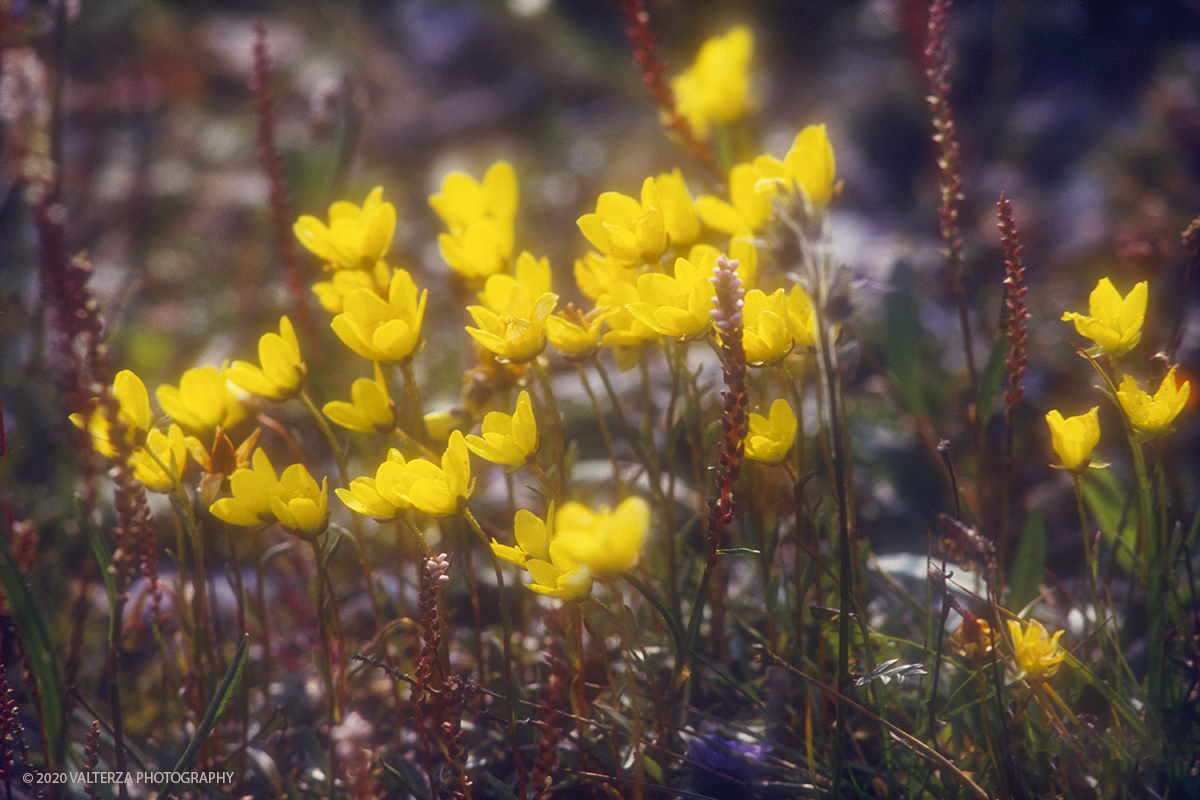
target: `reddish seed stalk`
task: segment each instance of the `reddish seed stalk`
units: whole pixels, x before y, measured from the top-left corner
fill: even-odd
[[[1028,360],[1025,350],[1026,338],[1025,321],[1029,316],[1024,299],[1027,289],[1024,284],[1024,268],[1021,263],[1022,250],[1010,203],[1002,192],[998,207],[998,223],[1005,255],[1005,276],[1007,337],[1011,347],[1005,364],[1008,375],[1008,388],[1005,393],[1005,422],[1011,426],[1014,414],[1023,397],[1022,381]]]
[[[722,435],[717,476],[718,497],[712,505],[708,521],[709,539],[709,554],[706,572],[714,566],[724,528],[733,520],[733,488],[739,474],[748,426],[747,408],[749,401],[746,385],[746,358],[743,346],[743,326],[742,311],[744,291],[736,269],[738,262],[720,256],[711,281],[715,288],[716,306],[712,314],[719,337],[724,379],[727,389],[723,394]]]
[[[959,221],[959,207],[963,199],[961,176],[961,163],[955,125],[949,101],[950,83],[948,79],[949,65],[946,44],[948,19],[951,0],[932,0],[929,10],[928,39],[925,54],[926,73],[930,91],[928,98],[935,130],[933,139],[939,146],[938,164],[940,171],[941,204],[939,210],[941,234],[946,244],[946,253],[952,276],[955,299],[958,307],[967,367],[972,389],[978,385],[962,270],[962,240]]]
[[[657,56],[657,42],[650,24],[650,14],[645,8],[645,0],[621,0],[621,11],[627,23],[626,35],[633,47],[633,56],[644,83],[650,92],[653,103],[663,114],[663,126],[677,136],[690,156],[700,163],[719,180],[724,180],[724,174],[715,159],[710,143],[697,135],[687,118],[679,112],[674,93],[666,76],[665,62]]]
[[[255,21],[254,66],[250,87],[255,96],[257,124],[256,129],[257,153],[270,187],[269,196],[272,222],[277,247],[285,269],[285,282],[293,297],[296,315],[309,338],[308,351],[313,359],[318,357],[315,320],[308,305],[306,288],[300,274],[300,267],[291,227],[291,214],[288,188],[282,164],[275,141],[275,119],[273,95],[269,83],[271,63],[267,49],[265,22],[260,18]]]

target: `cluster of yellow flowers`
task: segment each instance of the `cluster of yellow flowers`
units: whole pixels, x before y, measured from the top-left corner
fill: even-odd
[[[506,161],[495,162],[480,180],[459,172],[448,174],[428,203],[446,226],[438,241],[443,258],[460,281],[475,290],[478,302],[466,308],[475,325],[464,328],[486,360],[514,386],[549,344],[567,361],[584,362],[609,347],[620,369],[628,369],[664,337],[684,343],[711,335],[714,292],[710,277],[722,251],[736,259],[744,287],[744,344],[749,365],[774,366],[814,341],[813,306],[800,286],[785,287],[779,270],[760,271],[756,238],[765,231],[777,200],[787,199],[822,214],[835,191],[835,159],[823,125],[803,128],[782,160],[766,153],[730,167],[727,194],[694,197],[679,170],[646,178],[637,197],[606,191],[577,225],[594,250],[576,261],[574,274],[579,290],[595,304],[590,310],[560,309],[548,259],[515,249],[519,190],[515,169]],[[469,453],[510,470],[536,464],[541,442],[532,398],[521,390],[512,413],[488,408],[489,400],[467,404],[465,423],[482,419],[479,434],[467,435],[437,415],[423,415],[409,365],[420,352],[428,293],[407,269],[388,264],[398,211],[376,186],[360,205],[341,200],[330,207],[327,221],[304,215],[293,225],[298,241],[322,262],[329,279],[316,282],[312,290],[331,316],[331,329],[349,349],[372,362],[374,377],[354,380],[349,399],[325,403],[322,416],[345,429],[368,434],[399,436],[403,449],[392,447],[372,475],[357,477],[335,492],[349,510],[378,519],[392,519],[418,511],[437,518],[464,513],[473,488]],[[328,526],[327,479],[318,482],[301,463],[277,472],[253,434],[239,449],[237,460],[216,465],[198,436],[211,434],[224,453],[234,450],[223,432],[248,413],[231,385],[271,403],[297,399],[318,415],[304,388],[308,370],[293,326],[286,316],[258,341],[259,362],[189,369],[178,387],[160,386],[158,401],[173,422],[165,433],[152,428],[146,389],[132,372],[121,373],[114,388],[130,443],[135,477],[157,492],[178,490],[189,454],[205,470],[204,495],[212,514],[232,525],[254,528],[278,522],[289,531],[312,540]],[[543,519],[525,510],[513,521],[518,547],[495,545],[497,554],[528,569],[535,591],[561,598],[578,598],[590,591],[593,576],[618,572],[631,566],[651,523],[648,505],[640,498],[628,497],[614,509],[594,510],[553,493],[560,505]],[[747,114],[753,36],[743,27],[706,43],[694,66],[674,81],[681,111],[701,135]],[[746,456],[770,465],[783,463],[794,444],[798,423],[787,400],[775,399],[768,415],[750,414]],[[399,368],[413,401],[405,418],[392,400],[386,368]],[[75,422],[93,432],[98,450],[114,456],[103,412]],[[444,443],[440,461],[427,447]]]
[[[1108,278],[1102,278],[1090,296],[1088,316],[1072,312],[1064,313],[1062,320],[1074,322],[1077,332],[1094,341],[1095,345],[1088,353],[1092,356],[1107,356],[1114,364],[1140,342],[1148,298],[1147,282],[1139,282],[1123,299]],[[1157,391],[1152,396],[1141,388],[1135,377],[1123,372],[1114,399],[1139,440],[1149,440],[1171,433],[1171,425],[1185,407],[1190,393],[1190,382],[1176,380],[1176,367],[1172,366],[1162,379]],[[1061,468],[1077,472],[1088,467],[1092,452],[1100,438],[1097,406],[1082,415],[1065,418],[1055,409],[1047,414],[1054,449],[1059,459]]]

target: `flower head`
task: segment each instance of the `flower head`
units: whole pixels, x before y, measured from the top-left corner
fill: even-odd
[[[514,413],[510,415],[498,411],[488,412],[481,425],[481,436],[471,435],[466,437],[465,442],[469,450],[487,461],[514,468],[523,465],[535,456],[540,442],[529,393],[523,390],[519,396]]]
[[[343,312],[332,320],[331,327],[345,344],[360,355],[382,364],[400,364],[411,358],[419,348],[427,293],[417,289],[409,273],[400,268],[392,275],[386,300],[370,289],[359,289],[345,296]]]
[[[268,496],[271,510],[284,529],[302,539],[310,540],[323,533],[328,524],[327,501],[327,479],[323,478],[320,487],[302,464],[295,464],[286,468],[276,483],[270,488]]]
[[[340,314],[344,309],[344,296],[360,289],[371,290],[382,297],[386,296],[392,273],[387,263],[381,258],[372,270],[362,269],[341,269],[332,273],[329,281],[320,281],[313,284],[312,290],[325,310],[333,314]]]
[[[268,332],[261,337],[259,343],[259,354],[261,367],[242,361],[236,361],[224,371],[225,377],[234,384],[251,393],[267,399],[278,402],[291,398],[301,390],[307,368],[301,357],[299,345],[294,329],[288,317],[284,315],[280,321],[280,333]]]
[[[740,163],[731,169],[728,183],[729,201],[710,195],[704,195],[697,199],[695,206],[696,213],[707,226],[721,232],[734,235],[747,235],[760,232],[765,229],[772,212],[771,194],[759,190],[759,183],[762,177],[753,163]]]
[[[1066,653],[1058,643],[1063,631],[1057,631],[1051,637],[1039,621],[1034,620],[1023,630],[1019,622],[1010,619],[1007,624],[1013,641],[1014,655],[1025,679],[1033,681],[1040,681],[1055,675]]]
[[[770,193],[794,191],[806,198],[814,210],[819,211],[827,206],[833,195],[835,180],[835,157],[824,125],[810,125],[800,131],[782,162],[769,155],[760,156],[753,162],[760,179],[757,191]]]
[[[245,527],[258,527],[276,520],[271,503],[271,492],[279,480],[266,453],[261,448],[254,451],[251,468],[237,469],[230,478],[231,496],[218,500],[210,506],[211,513],[218,518],[233,525]]]
[[[189,444],[180,426],[173,423],[166,433],[155,429],[148,432],[144,446],[138,448],[130,455],[129,464],[133,477],[144,485],[150,491],[161,493],[171,492],[176,482],[182,475],[186,464]]]
[[[526,509],[519,509],[514,518],[514,536],[516,540],[516,547],[503,545],[493,541],[491,545],[493,551],[499,558],[524,568],[530,559],[550,560],[549,547],[551,539],[550,527],[547,522]],[[552,503],[547,519],[553,520],[554,508]]]
[[[490,167],[481,183],[461,172],[451,173],[444,179],[441,192],[430,197],[428,202],[448,226],[449,233],[439,235],[438,241],[444,260],[459,275],[472,280],[484,279],[501,271],[511,258],[514,238],[514,222],[518,201],[518,188],[514,170],[508,162],[500,161]]]
[[[124,438],[128,444],[135,445],[144,438],[150,428],[151,416],[148,394],[142,381],[132,371],[122,370],[114,378],[113,395],[119,405],[118,415],[125,428]],[[96,407],[87,418],[77,412],[69,416],[72,423],[91,434],[95,450],[110,458],[117,456],[117,451],[111,439],[111,427],[104,407]]]
[[[408,475],[406,458],[393,447],[389,452],[385,461],[378,467],[374,478],[360,477],[351,481],[349,489],[337,488],[335,492],[345,505],[355,512],[381,520],[392,519],[413,505],[406,494],[416,475]]]
[[[336,201],[329,209],[330,222],[328,226],[315,217],[302,215],[294,225],[293,229],[301,244],[334,268],[371,269],[386,253],[390,247],[396,224],[396,210],[393,204],[382,202],[382,185],[371,190],[361,208],[347,201]]]
[[[638,277],[637,286],[639,301],[629,304],[628,309],[636,318],[659,334],[685,340],[697,339],[709,330],[713,305],[713,289],[709,279],[716,259],[710,255],[711,261],[707,258],[697,266],[685,258],[676,259],[673,275],[651,272]]]
[[[499,312],[485,306],[471,306],[467,309],[478,326],[477,328],[467,327],[466,331],[477,341],[501,361],[506,363],[521,364],[533,360],[546,346],[546,320],[553,311],[559,297],[550,291],[535,295],[518,282],[511,286],[507,300]]]
[[[534,582],[527,584],[532,591],[561,600],[580,600],[591,594],[593,579],[592,571],[574,559],[563,540],[556,538],[550,542],[548,549],[548,560],[536,559],[527,560],[525,566]]]
[[[607,309],[597,308],[583,315],[570,304],[567,309],[547,318],[546,330],[550,344],[569,361],[581,361],[587,359],[598,350],[601,340],[601,327],[608,313]]]
[[[1118,399],[1130,421],[1144,438],[1155,438],[1170,432],[1170,426],[1185,407],[1190,393],[1190,381],[1178,383],[1175,376],[1176,367],[1172,367],[1163,379],[1157,392],[1152,396],[1141,389],[1133,377],[1125,374],[1117,392]]]
[[[693,205],[678,171],[653,178],[649,177],[643,182],[640,200],[615,192],[604,192],[598,199],[595,212],[579,217],[578,224],[587,239],[602,253],[620,263],[630,266],[655,263],[672,246],[684,246],[696,238],[700,231]]]
[[[1078,333],[1095,341],[1099,350],[1114,358],[1124,355],[1139,342],[1147,304],[1148,292],[1146,281],[1138,282],[1125,298],[1121,297],[1108,278],[1102,278],[1089,297],[1089,315],[1085,316],[1074,312],[1063,313],[1062,321],[1074,321]]]
[[[959,657],[972,664],[978,663],[990,658],[994,650],[995,637],[988,622],[975,616],[964,610],[964,617],[960,626],[949,638],[950,647]]]
[[[394,429],[396,422],[396,406],[390,398],[387,385],[378,362],[374,362],[374,380],[364,378],[355,380],[351,388],[351,402],[333,401],[325,404],[322,411],[332,422],[348,429],[368,433],[385,433]]]
[[[447,448],[442,457],[441,468],[427,460],[414,460],[407,463],[404,478],[409,482],[405,495],[414,507],[435,517],[447,517],[456,514],[473,489],[468,450],[462,433],[456,430],[451,433]]]
[[[756,413],[749,414],[749,431],[745,441],[745,457],[771,465],[778,465],[786,459],[795,441],[797,429],[797,421],[788,402],[781,398],[773,401],[768,418]]]
[[[790,353],[794,345],[794,339],[787,324],[788,314],[786,301],[782,288],[769,296],[760,290],[754,289],[747,292],[744,297],[743,318],[744,323],[743,340],[747,363],[752,366],[768,366],[778,362]]]
[[[729,123],[743,116],[750,108],[749,69],[754,47],[754,36],[746,26],[736,26],[722,36],[709,39],[702,46],[692,66],[671,81],[678,111],[686,117],[698,137],[705,137],[711,123]]]
[[[566,558],[598,574],[612,574],[628,569],[635,563],[650,526],[650,507],[646,500],[637,496],[629,496],[614,509],[607,506],[594,510],[578,502],[566,502],[555,515],[555,537],[553,545],[559,543]]]
[[[1090,461],[1090,453],[1099,441],[1098,406],[1085,414],[1064,419],[1057,410],[1053,410],[1045,416],[1051,431],[1053,447],[1063,469],[1072,470],[1085,469]]]
[[[208,431],[216,427],[229,428],[246,416],[242,405],[228,385],[228,380],[217,367],[206,366],[188,370],[182,375],[179,387],[166,384],[160,385],[156,390],[156,397],[165,412],[180,425],[195,431]]]

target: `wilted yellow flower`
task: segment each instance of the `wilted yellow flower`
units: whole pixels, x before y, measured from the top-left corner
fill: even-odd
[[[269,503],[272,511],[285,530],[303,539],[312,539],[324,532],[328,524],[327,501],[327,479],[323,478],[320,487],[302,464],[295,464],[286,468],[276,483],[269,489]]]
[[[345,344],[360,355],[382,364],[397,364],[407,362],[419,348],[423,318],[427,296],[426,292],[418,290],[407,270],[399,269],[392,276],[386,301],[372,290],[360,289],[345,296],[343,312],[332,320],[331,327]]]
[[[1172,367],[1162,381],[1159,388],[1153,397],[1141,389],[1133,377],[1125,374],[1116,394],[1120,403],[1133,426],[1146,438],[1154,438],[1170,432],[1170,426],[1186,405],[1190,392],[1190,382],[1184,381],[1180,386],[1175,377],[1176,367]]]
[[[754,36],[746,26],[736,26],[722,36],[709,39],[702,46],[692,66],[671,81],[678,111],[685,116],[698,136],[705,137],[711,123],[729,123],[746,114],[750,107],[749,69],[754,47]]]
[[[442,457],[441,467],[422,459],[408,462],[405,469],[406,479],[411,480],[405,495],[414,507],[435,517],[446,517],[456,514],[473,490],[468,450],[462,433],[456,430],[451,433],[447,448]]]
[[[301,357],[299,344],[289,317],[283,316],[280,322],[280,333],[267,332],[259,339],[259,353],[261,368],[245,361],[236,361],[224,370],[225,377],[234,384],[255,395],[278,402],[291,398],[301,390],[307,368]]]
[[[174,421],[193,431],[208,431],[216,427],[229,428],[245,417],[245,410],[230,387],[224,374],[217,367],[207,366],[188,370],[182,375],[179,387],[166,384],[160,385],[156,390],[156,398],[163,409]]]
[[[295,235],[306,248],[335,268],[347,267],[370,270],[387,252],[390,247],[396,224],[396,210],[393,204],[382,202],[382,185],[370,191],[361,208],[347,201],[338,201],[331,205],[329,213],[330,221],[328,227],[314,216],[301,216],[294,225]]]
[[[950,647],[959,657],[971,664],[981,662],[990,657],[994,651],[995,637],[988,622],[964,611],[964,617],[960,626],[949,638]]]
[[[758,156],[753,163],[760,179],[757,191],[770,193],[795,191],[803,195],[816,211],[825,209],[832,197],[835,179],[835,157],[824,125],[810,125],[800,131],[782,162],[769,155]]]
[[[1090,454],[1099,441],[1098,407],[1095,407],[1085,414],[1064,419],[1058,410],[1053,410],[1045,416],[1051,431],[1053,448],[1059,459],[1062,468],[1069,470],[1080,470],[1086,468],[1090,460]]]
[[[451,173],[444,179],[441,192],[430,197],[428,202],[448,226],[449,233],[440,235],[438,240],[443,257],[455,272],[471,280],[484,279],[501,271],[511,258],[514,238],[514,222],[518,201],[518,188],[514,170],[508,162],[500,161],[490,167],[481,184],[466,174],[458,172]]]
[[[802,347],[814,347],[816,339],[816,321],[813,311],[811,300],[805,291],[799,284],[795,284],[789,291],[787,298],[788,327],[796,345]]]
[[[333,401],[325,404],[322,410],[327,417],[336,424],[352,430],[368,433],[386,433],[394,429],[396,422],[396,408],[389,395],[387,383],[378,362],[374,362],[374,380],[364,378],[355,380],[351,388],[351,402]]]
[[[786,459],[795,441],[798,424],[790,405],[786,400],[780,398],[773,401],[768,418],[754,412],[749,415],[749,427],[744,446],[744,453],[747,458],[772,465],[778,465]]]
[[[1050,637],[1040,622],[1033,620],[1023,631],[1019,621],[1009,620],[1007,624],[1013,641],[1014,655],[1025,679],[1033,681],[1039,681],[1047,679],[1055,674],[1065,656],[1065,652],[1058,643],[1063,631],[1057,631]]]
[[[510,415],[498,411],[488,412],[481,425],[481,436],[469,435],[465,440],[468,449],[480,457],[495,464],[516,467],[524,464],[535,456],[540,442],[530,397],[527,391],[522,391],[519,396],[514,413]]]
[[[231,496],[218,500],[210,506],[211,513],[218,518],[231,524],[246,527],[256,527],[273,522],[275,518],[271,502],[271,492],[279,480],[266,453],[261,448],[254,451],[251,461],[253,466],[235,470],[230,479]]]
[[[371,290],[382,297],[386,295],[392,272],[387,263],[381,258],[372,270],[362,269],[341,269],[333,272],[329,281],[321,281],[313,284],[312,290],[325,310],[334,314],[340,314],[344,309],[344,296],[360,289]]]
[[[1089,315],[1085,316],[1074,312],[1063,313],[1062,321],[1074,321],[1078,333],[1095,341],[1099,349],[1113,358],[1123,355],[1139,343],[1148,299],[1148,288],[1145,280],[1136,284],[1126,297],[1122,298],[1107,278],[1102,278],[1089,297]]]
[[[595,213],[583,215],[576,221],[585,236],[597,250],[621,263],[632,266],[657,262],[672,244],[667,219],[677,222],[694,213],[689,199],[686,210],[674,207],[684,202],[677,193],[668,192],[665,198],[661,196],[655,178],[649,177],[643,182],[640,201],[617,192],[605,192],[598,198]],[[665,206],[665,202],[673,203],[671,209]],[[665,185],[674,187],[673,182]]]
[[[179,425],[172,424],[166,433],[155,429],[148,432],[144,446],[138,448],[130,455],[129,464],[133,477],[144,485],[150,491],[161,493],[170,492],[184,472],[189,450],[189,443]]]
[[[673,275],[654,272],[641,275],[637,281],[638,301],[629,304],[628,309],[636,318],[660,334],[683,340],[695,339],[705,334],[711,326],[711,314],[714,304],[714,289],[710,279],[715,258],[705,260],[696,265],[684,258],[677,258]]]
[[[546,320],[553,311],[559,296],[549,291],[536,296],[519,284],[514,284],[502,309],[498,312],[484,306],[471,306],[467,309],[479,328],[466,327],[466,331],[477,341],[504,363],[523,364],[535,358],[546,346]]]
[[[142,381],[131,370],[122,370],[114,377],[113,394],[119,405],[118,415],[125,427],[125,441],[134,446],[143,439],[150,428],[151,415],[148,394]],[[69,415],[72,423],[91,434],[94,450],[110,458],[115,457],[117,452],[111,440],[111,430],[107,416],[103,408],[97,406],[85,420],[84,414],[76,413]]]
[[[768,366],[778,362],[790,353],[795,343],[787,324],[788,312],[783,290],[779,289],[769,296],[760,290],[754,289],[745,293],[743,312],[743,342],[747,363],[752,366]]]
[[[614,574],[630,568],[636,561],[650,525],[650,506],[646,500],[637,496],[630,496],[621,502],[614,511],[606,505],[597,510],[575,501],[565,503],[555,515],[555,538],[551,545],[551,555],[554,556],[554,545],[560,543],[565,558],[597,574]]]

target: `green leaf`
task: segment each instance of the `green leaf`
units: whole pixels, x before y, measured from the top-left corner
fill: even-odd
[[[184,772],[190,765],[214,726],[225,710],[238,685],[248,658],[249,634],[244,634],[233,661],[226,673],[192,738],[170,771],[176,774]],[[158,795],[158,800],[167,800],[175,785],[175,781],[169,779]]]
[[[380,763],[387,771],[393,777],[399,782],[403,790],[419,800],[428,800],[429,796],[427,787],[418,784],[416,779],[381,759]],[[416,769],[408,762],[404,762],[404,766],[416,773]],[[485,774],[485,779],[492,779],[492,776]]]
[[[761,551],[756,549],[741,547],[734,548],[730,548],[720,549],[717,551],[719,555],[730,555],[734,556],[749,555],[760,555]]]
[[[1027,519],[1022,533],[1014,564],[1010,573],[1008,607],[1015,609],[1023,608],[1039,594],[1044,561],[1046,553],[1046,528],[1042,509],[1034,508]]]
[[[52,770],[61,764],[63,743],[60,731],[63,721],[63,683],[53,644],[43,617],[35,601],[33,591],[18,568],[6,541],[0,537],[0,582],[3,586],[17,631],[21,639],[32,676],[40,696],[39,715],[45,742],[47,769]]]
[[[1088,470],[1083,474],[1082,487],[1085,506],[1089,514],[1099,528],[1102,539],[1112,551],[1120,568],[1131,575],[1134,569],[1138,529],[1138,515],[1133,503],[1133,497],[1118,481],[1112,470]]]
[[[483,777],[493,791],[503,800],[517,800],[517,796],[507,784],[489,773],[484,773]]]
[[[892,272],[892,290],[887,292],[884,299],[884,346],[886,362],[890,369],[893,382],[901,399],[910,411],[920,414],[925,412],[925,400],[918,378],[918,345],[923,333],[920,321],[919,307],[915,293],[913,269],[900,262]]]

